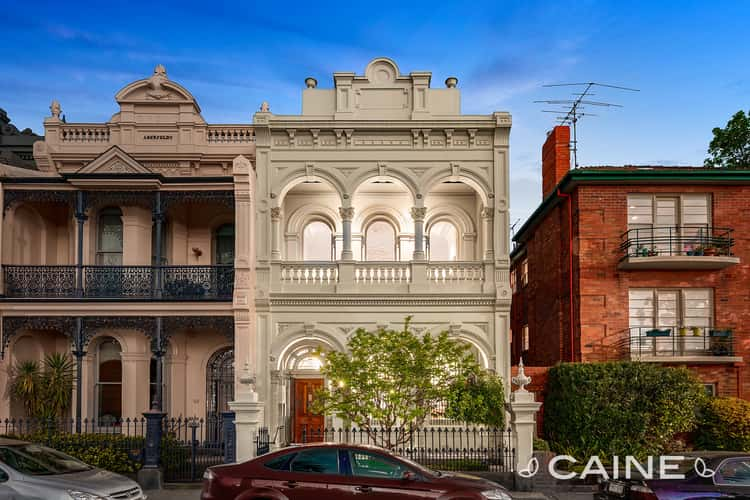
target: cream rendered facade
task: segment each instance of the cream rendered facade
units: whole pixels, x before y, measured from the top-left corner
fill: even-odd
[[[510,381],[510,338],[508,147],[510,114],[462,115],[456,78],[448,78],[445,88],[430,88],[430,72],[401,73],[393,61],[381,57],[370,62],[363,73],[334,73],[334,89],[320,89],[313,78],[306,79],[300,115],[276,115],[265,102],[247,125],[207,125],[194,98],[159,67],[150,78],[129,84],[115,96],[121,110],[106,124],[63,123],[57,103],[45,123],[45,141],[34,145],[39,173],[7,168],[2,183],[6,209],[1,231],[5,298],[0,304],[5,355],[0,364],[0,387],[5,387],[14,362],[70,346],[70,319],[82,317],[91,324],[83,367],[83,416],[95,416],[96,339],[115,338],[122,348],[122,415],[137,415],[150,406],[148,366],[154,354],[154,318],[167,341],[164,351],[164,409],[172,415],[205,415],[210,397],[208,367],[214,354],[233,347],[236,391],[246,391],[249,376],[254,377],[259,422],[284,441],[294,441],[300,402],[295,396],[296,382],[319,379],[315,349],[345,349],[347,338],[357,329],[401,324],[408,314],[417,332],[447,331],[469,344],[481,363]],[[141,300],[86,297],[76,282],[77,297],[13,297],[8,282],[30,271],[22,266],[67,266],[87,277],[105,271],[94,265],[101,252],[100,210],[117,206],[122,222],[122,266],[149,267],[157,290]],[[233,287],[232,293],[188,298],[166,292],[175,266],[189,278],[207,267],[215,276],[219,227],[234,226]],[[153,261],[156,220],[165,221],[165,263]],[[438,250],[437,228],[449,228],[453,251]],[[330,237],[330,259],[320,259],[320,242]],[[84,222],[76,204],[78,191],[86,191]],[[313,252],[311,224],[324,235]],[[12,415],[10,405],[2,404],[0,418]],[[29,318],[56,317],[50,325]],[[429,259],[439,254],[452,260]],[[323,424],[337,424],[328,416]]]

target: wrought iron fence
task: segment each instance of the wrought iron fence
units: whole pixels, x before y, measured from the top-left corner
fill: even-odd
[[[735,340],[732,329],[722,329],[714,327],[686,327],[665,327],[661,328],[647,327],[637,327],[626,330],[621,339],[613,345],[620,358],[631,359],[684,356],[733,356],[735,352]]]
[[[234,286],[234,270],[232,265],[210,266],[82,266],[81,289],[77,289],[78,271],[77,266],[21,266],[9,265],[3,266],[6,297],[15,298],[77,298],[172,300],[231,300]]]
[[[7,418],[0,422],[0,434],[42,444],[54,448],[60,448],[69,452],[73,449],[84,449],[94,447],[101,447],[110,448],[127,453],[129,459],[136,463],[142,463],[146,432],[146,418],[104,419],[91,419],[85,418],[80,420],[80,432],[76,432],[79,423],[75,418],[57,419]]]
[[[512,472],[515,456],[515,450],[512,445],[512,429],[449,427],[432,427],[407,431],[405,436],[400,440],[397,435],[400,431],[394,429],[376,428],[367,430],[354,428],[308,428],[304,427],[302,431],[302,442],[330,442],[352,444],[362,444],[382,446],[390,441],[392,451],[427,467],[449,471],[479,471]]]
[[[730,256],[734,241],[732,237],[733,229],[705,226],[652,226],[654,227],[637,228],[631,229],[622,234],[620,247],[623,257],[675,256]]]
[[[268,427],[261,427],[258,432],[255,438],[256,450],[256,455],[259,456],[268,453],[270,450],[270,433]]]
[[[219,417],[206,420],[201,418],[181,418],[165,418],[163,422],[163,430],[161,456],[161,462],[164,473],[164,480],[168,482],[181,482],[200,481],[206,468],[224,463],[224,449],[225,445],[222,429],[222,421]]]

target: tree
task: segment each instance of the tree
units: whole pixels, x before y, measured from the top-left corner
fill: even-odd
[[[750,168],[750,112],[746,115],[744,111],[740,110],[729,120],[725,128],[713,128],[713,136],[708,149],[709,156],[703,164],[708,167],[739,168]]]
[[[452,386],[482,372],[466,345],[449,338],[448,333],[417,335],[410,327],[410,317],[406,317],[402,331],[381,329],[372,333],[360,328],[348,341],[348,353],[328,352],[323,357],[325,361],[321,370],[328,382],[316,395],[314,403],[317,412],[336,414],[360,428],[378,445],[391,449],[408,442],[412,432],[422,425],[429,416],[437,413],[441,404],[448,399]],[[381,432],[384,427],[390,432]]]
[[[45,420],[62,418],[70,407],[73,385],[75,378],[73,362],[68,354],[58,353],[53,353],[46,356],[41,370],[38,361],[24,361],[17,364],[13,371],[10,389],[11,395],[23,403],[27,416]]]
[[[456,381],[451,385],[447,401],[446,417],[457,421],[488,426],[501,429],[505,426],[505,414],[504,407],[505,399],[504,386],[502,378],[486,370],[482,370],[466,379]]]

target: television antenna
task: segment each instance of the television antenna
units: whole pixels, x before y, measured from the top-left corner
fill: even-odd
[[[573,99],[561,99],[539,100],[533,102],[557,106],[561,107],[553,110],[542,110],[542,112],[550,113],[554,113],[558,115],[556,119],[561,125],[568,125],[572,126],[573,134],[573,138],[571,142],[571,150],[573,154],[573,159],[574,167],[578,169],[577,153],[578,149],[577,132],[577,123],[580,118],[586,116],[597,116],[599,115],[584,111],[588,107],[601,108],[616,107],[622,109],[623,105],[607,102],[590,100],[589,97],[596,95],[592,90],[595,87],[611,88],[624,91],[639,92],[639,89],[625,87],[593,82],[587,82],[583,83],[571,83],[549,84],[542,86],[547,88],[556,87],[580,87],[582,91],[572,93]]]

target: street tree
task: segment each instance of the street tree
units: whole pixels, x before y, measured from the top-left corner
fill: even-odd
[[[709,156],[703,164],[708,167],[731,168],[750,168],[750,111],[747,115],[742,109],[732,116],[724,128],[717,127],[713,129],[713,136],[708,149]]]

